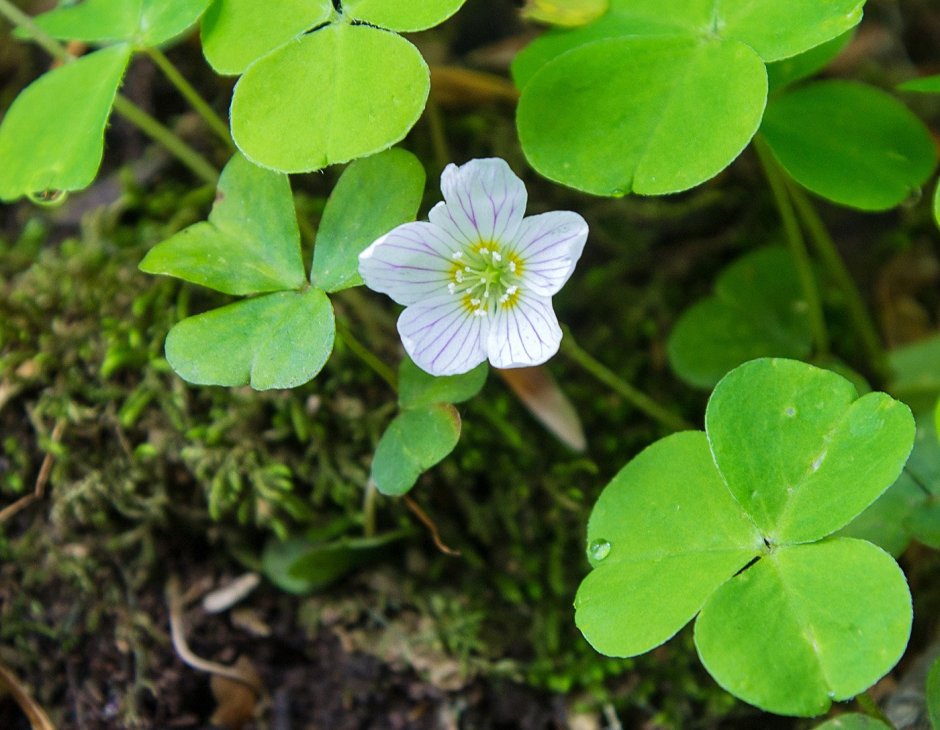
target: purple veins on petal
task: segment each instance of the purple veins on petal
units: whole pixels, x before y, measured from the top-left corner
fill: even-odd
[[[514,306],[498,308],[491,323],[487,345],[489,359],[493,366],[501,368],[532,366],[544,363],[556,353],[560,345],[562,334],[549,299],[532,293],[526,293],[517,299]]]
[[[504,160],[497,158],[471,160],[462,166],[448,165],[442,176],[442,190],[447,206],[447,212],[456,227],[466,239],[472,242],[480,240],[489,241],[503,240],[514,235],[523,217],[527,201],[527,193],[524,185]]]
[[[486,318],[472,316],[459,297],[441,296],[431,301],[411,306],[404,311],[398,321],[398,328],[404,347],[417,366],[434,375],[449,375],[467,372],[486,359],[484,344],[488,323]]]
[[[551,296],[558,292],[571,275],[582,253],[588,234],[588,225],[580,215],[567,211],[546,213],[526,218],[522,222],[514,242],[508,247],[524,261],[525,267],[523,274],[524,284],[533,291],[544,296]]]

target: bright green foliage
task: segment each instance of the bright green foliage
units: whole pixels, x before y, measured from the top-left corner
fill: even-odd
[[[912,446],[914,425],[907,407],[878,392],[856,400],[853,385],[834,373],[790,360],[762,359],[737,367],[719,383],[706,408],[706,432],[681,433],[657,442],[631,461],[601,494],[588,526],[588,555],[594,571],[584,579],[576,599],[576,624],[600,652],[621,657],[641,653],[665,641],[701,610],[694,635],[702,661],[722,687],[768,711],[798,716],[823,713],[833,699],[846,699],[868,687],[894,665],[907,642],[911,620],[910,596],[902,573],[890,557],[872,544],[847,538],[822,539],[860,512],[896,479]]]
[[[940,75],[916,78],[900,84],[897,88],[902,91],[924,93],[940,93]]]
[[[257,390],[295,387],[312,379],[323,367],[333,348],[335,325],[332,307],[326,294],[311,287],[304,292],[284,291],[245,300],[183,320],[170,331],[166,343],[166,359],[180,376],[191,383],[230,386],[249,385]]]
[[[853,384],[835,373],[788,360],[758,360],[731,372],[719,383],[708,402],[705,423],[715,461],[733,495],[772,543],[799,543],[817,540],[844,526],[895,482],[912,449],[916,429],[909,408],[884,393],[870,393],[858,399]],[[760,444],[773,444],[772,448],[753,449],[742,441],[742,433]],[[759,394],[761,407],[755,408],[755,394]],[[852,485],[848,491],[839,485]]]
[[[724,583],[706,602],[695,625],[695,641],[704,665],[720,685],[743,700],[780,714],[808,716],[826,712],[832,699],[846,700],[865,690],[878,676],[896,663],[906,647],[912,623],[912,602],[905,578],[896,561],[871,543],[843,538],[806,545],[780,546],[746,571]],[[773,656],[773,666],[768,666],[768,656]]]
[[[113,102],[131,54],[129,46],[121,45],[95,52],[47,73],[27,87],[16,99],[0,124],[0,199],[9,200],[46,191],[69,191],[83,189],[92,182],[101,163],[104,132]]]
[[[757,0],[743,4],[713,0],[682,0],[670,3],[667,13],[659,0],[612,0],[610,12],[583,29],[550,31],[520,53],[513,65],[513,76],[522,92],[517,121],[525,155],[538,171],[551,179],[594,194],[616,196],[628,193],[661,194],[686,190],[716,175],[736,158],[753,136],[767,101],[766,63],[797,55],[842,35],[859,22],[864,0]]]
[[[828,65],[849,43],[856,32],[852,29],[824,43],[798,55],[768,64],[767,69],[771,92],[781,89],[798,81],[811,76]]]
[[[148,273],[170,275],[229,294],[240,295],[300,288],[307,281],[300,250],[300,236],[288,176],[257,167],[240,155],[235,155],[220,178],[217,199],[208,220],[191,226],[153,248],[140,264],[140,268]]]
[[[934,220],[936,224],[940,227],[940,184],[939,182],[934,193],[933,202],[933,206]]]
[[[76,40],[93,43],[114,42],[127,42],[138,48],[155,47],[179,35],[196,23],[207,7],[209,0],[86,0],[78,4],[58,8],[37,17],[34,22],[55,39]]]
[[[251,65],[236,85],[231,110],[232,133],[237,145],[247,157],[260,165],[287,172],[308,172],[382,150],[401,140],[421,115],[430,87],[428,68],[416,47],[396,34],[367,26],[336,24],[318,30],[276,50]]]
[[[940,656],[934,662],[928,673],[926,685],[926,694],[928,709],[928,714],[932,727],[936,730],[940,730]]]
[[[869,716],[856,713],[849,713],[838,716],[815,727],[814,730],[890,730],[889,726],[878,720]]]
[[[776,158],[794,179],[812,191],[835,202],[865,210],[884,210],[896,206],[917,192],[933,171],[936,161],[936,152],[929,132],[921,121],[897,100],[881,91],[862,84],[839,81],[824,81],[801,87],[773,99],[767,109],[761,129]]]
[[[264,3],[257,0],[214,0],[206,12],[202,22],[201,33],[203,52],[210,65],[220,74],[241,74],[250,63],[301,34],[305,31],[329,20],[333,12],[332,0],[280,0],[276,3]]]
[[[900,556],[911,542],[911,527],[908,522],[911,515],[924,506],[926,495],[905,470],[892,486],[871,505],[837,534],[841,536],[868,540],[894,556]]]
[[[415,220],[424,190],[426,173],[417,158],[408,151],[396,148],[353,162],[343,173],[333,191],[323,214],[318,232],[311,279],[321,289],[331,292],[363,284],[358,272],[358,255],[371,243],[400,224]]]
[[[392,422],[378,443],[372,466],[372,478],[380,492],[387,495],[398,496],[410,490],[422,473],[438,463],[452,451],[459,439],[461,424],[460,416],[451,404],[439,403],[434,405],[402,411]]]
[[[488,363],[484,362],[467,373],[450,376],[436,377],[427,373],[418,367],[406,354],[399,369],[399,404],[403,409],[423,407],[437,403],[447,403],[454,404],[466,401],[477,395],[485,383],[488,373]]]
[[[266,544],[261,557],[261,568],[265,576],[281,589],[291,594],[304,595],[326,587],[361,565],[380,558],[390,545],[406,536],[407,532],[397,531],[374,537],[324,539],[320,534],[323,530],[313,530],[308,534],[283,540],[273,538]]]
[[[422,0],[418,3],[413,0],[344,0],[343,5],[343,12],[351,18],[394,31],[403,32],[413,32],[428,29],[441,23],[455,13],[466,0]]]
[[[633,191],[642,194],[662,194],[687,189],[717,174],[741,152],[758,128],[767,94],[767,80],[763,62],[748,46],[732,41],[703,41],[696,38],[674,37],[666,38],[619,38],[600,41],[575,49],[545,66],[524,89],[517,116],[520,140],[531,164],[547,178],[597,195],[617,196]],[[584,82],[603,78],[603,83]]]
[[[783,248],[769,247],[748,254],[732,264],[720,275],[715,284],[715,295],[700,301],[684,312],[670,334],[667,352],[671,366],[680,378],[697,387],[711,388],[730,370],[744,362],[759,357],[775,356],[802,359],[811,352],[812,336],[806,303],[790,253]]]
[[[624,467],[606,488],[593,509],[588,527],[588,556],[594,570],[585,579],[576,595],[576,623],[590,643],[600,652],[613,656],[630,656],[644,653],[666,641],[698,612],[709,595],[760,552],[763,545],[760,533],[735,503],[715,468],[704,432],[687,432],[672,435],[650,446]]]

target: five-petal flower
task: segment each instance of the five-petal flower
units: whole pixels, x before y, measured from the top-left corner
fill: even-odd
[[[359,257],[359,270],[368,288],[385,293],[406,307],[397,324],[406,351],[418,366],[435,376],[465,373],[488,358],[499,369],[541,364],[557,353],[562,335],[550,301],[571,275],[585,244],[589,228],[581,215],[566,211],[551,212],[524,218],[527,196],[524,185],[502,158],[475,159],[459,167],[451,164],[443,171],[441,184],[444,200],[430,210],[429,221],[403,224],[372,243]]]

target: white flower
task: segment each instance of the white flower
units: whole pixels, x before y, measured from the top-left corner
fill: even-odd
[[[435,376],[465,373],[488,358],[498,369],[542,364],[558,351],[562,334],[551,305],[551,298],[569,278],[582,252],[589,229],[582,216],[565,210],[523,218],[528,197],[524,185],[503,159],[475,159],[459,167],[451,164],[443,171],[441,185],[444,199],[429,212],[429,221],[403,224],[373,243],[359,255],[359,270],[367,286],[406,306],[397,324],[406,351],[418,366]]]

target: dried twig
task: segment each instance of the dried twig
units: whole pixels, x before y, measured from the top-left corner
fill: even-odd
[[[41,465],[34,488],[33,492],[22,497],[15,502],[0,510],[0,524],[4,523],[24,509],[44,497],[46,488],[55,457],[54,453],[51,449],[45,456]],[[52,444],[59,444],[65,427],[65,419],[60,419],[54,426],[51,436]]]
[[[461,556],[461,551],[450,548],[441,539],[438,528],[434,522],[421,508],[412,498],[406,495],[403,498],[404,503],[409,509],[425,526],[429,531],[435,545],[442,553],[452,556]]]
[[[55,730],[55,727],[41,706],[39,706],[26,689],[12,672],[4,665],[0,663],[0,686],[8,690],[30,723],[33,730]]]
[[[183,604],[179,582],[177,576],[171,576],[166,585],[166,597],[169,609],[169,614],[171,637],[174,649],[182,661],[194,669],[230,679],[247,686],[259,697],[265,696],[265,689],[259,677],[253,672],[249,672],[238,666],[228,666],[207,660],[195,655],[189,647],[186,639],[183,618]]]

